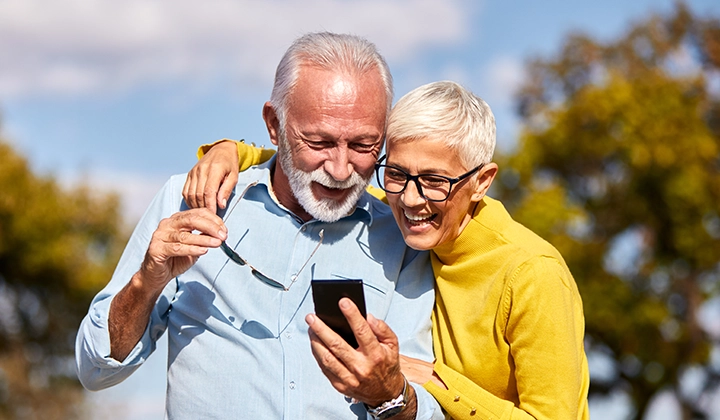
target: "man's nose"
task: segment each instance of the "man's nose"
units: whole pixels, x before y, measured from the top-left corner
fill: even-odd
[[[324,169],[334,180],[342,182],[348,179],[354,171],[353,166],[350,161],[348,150],[347,146],[340,146],[332,149],[328,158],[324,164]]]

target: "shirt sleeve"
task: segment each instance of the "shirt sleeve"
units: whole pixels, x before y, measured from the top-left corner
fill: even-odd
[[[172,299],[177,289],[175,281],[171,281],[162,292],[151,315],[148,325],[142,337],[130,354],[121,362],[110,357],[110,340],[108,326],[109,309],[113,298],[130,280],[139,268],[149,244],[152,235],[160,220],[178,210],[182,199],[181,195],[172,193],[171,180],[159,192],[135,229],[107,286],[96,295],[91,304],[88,313],[83,320],[77,334],[75,352],[77,374],[83,386],[90,390],[100,390],[118,384],[131,375],[151,354],[155,350],[157,341],[166,330],[168,313]],[[174,179],[184,182],[184,177]]]
[[[239,161],[239,171],[243,171],[251,167],[268,161],[276,152],[275,150],[262,147],[257,147],[253,144],[248,144],[244,142],[244,140],[237,141],[224,138],[211,143],[202,145],[198,148],[197,156],[199,160],[214,146],[223,141],[232,141],[236,143]]]
[[[432,345],[431,320],[430,316],[434,302],[434,280],[428,252],[420,252],[407,248],[404,268],[401,271],[390,308],[385,320],[389,325],[394,326],[394,331],[398,337],[401,354],[430,362],[434,360]],[[445,419],[439,404],[422,386],[411,384],[415,388],[418,404],[416,419]],[[426,314],[426,316],[412,316],[415,314]]]
[[[581,302],[572,278],[558,260],[545,257],[538,257],[520,266],[514,274],[502,305],[505,315],[499,319],[506,319],[505,338],[510,344],[512,358],[516,367],[515,373],[520,403],[518,408],[511,402],[497,397],[449,367],[436,363],[435,372],[450,389],[446,390],[429,381],[424,387],[440,401],[442,405],[454,419],[575,419],[579,418],[580,399],[589,379],[583,366],[585,362],[583,344],[584,323]]]

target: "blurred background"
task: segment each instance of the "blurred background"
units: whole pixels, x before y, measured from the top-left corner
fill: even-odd
[[[226,136],[270,147],[261,117],[262,104],[269,98],[275,65],[294,38],[308,31],[352,32],[372,40],[386,57],[395,78],[396,99],[421,84],[446,79],[458,81],[489,103],[497,118],[500,173],[492,195],[504,201],[514,217],[554,244],[564,254],[582,293],[586,319],[586,345],[591,371],[590,407],[592,419],[720,419],[720,2],[713,0],[498,1],[442,0],[308,0],[303,2],[243,0],[172,1],[42,0],[0,0],[0,419],[163,419],[165,345],[132,378],[115,388],[95,393],[83,392],[75,376],[72,352],[76,329],[93,296],[107,281],[131,230],[156,191],[171,174],[186,172],[194,163],[197,146]]]

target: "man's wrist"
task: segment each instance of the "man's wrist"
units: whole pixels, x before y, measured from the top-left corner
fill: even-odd
[[[404,382],[402,391],[399,396],[382,403],[376,407],[369,407],[366,403],[365,406],[367,411],[373,419],[382,420],[391,418],[403,412],[409,405],[411,398],[411,392],[412,388],[403,374],[403,380]]]
[[[128,285],[129,288],[128,293],[132,294],[137,301],[145,301],[154,303],[161,293],[164,288],[164,284],[162,287],[156,287],[154,283],[162,284],[162,282],[154,282],[150,280],[151,276],[141,267],[141,269],[133,275]]]
[[[113,298],[110,305],[108,315],[108,332],[110,339],[110,357],[120,362],[124,361],[141,338],[150,318],[150,314],[159,293],[154,295],[144,287],[140,272],[139,270],[131,279]]]

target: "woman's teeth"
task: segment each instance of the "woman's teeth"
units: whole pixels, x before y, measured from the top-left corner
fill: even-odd
[[[436,215],[429,215],[425,216],[408,214],[409,213],[405,212],[405,217],[411,222],[415,224],[421,224],[430,222],[435,216]]]

